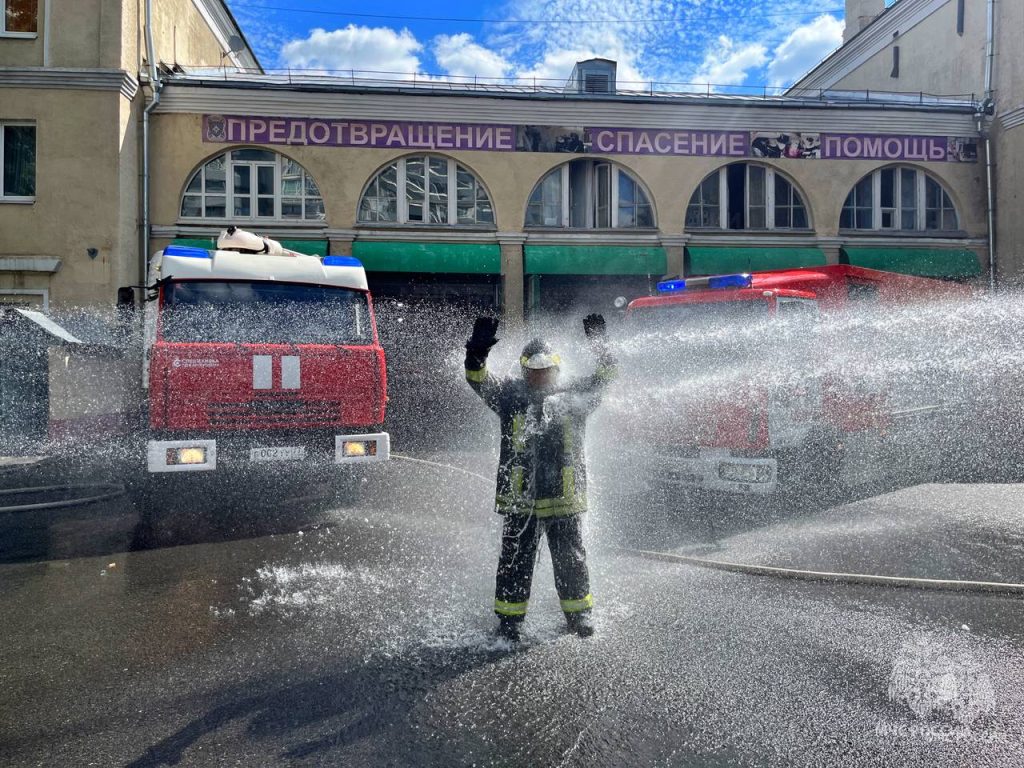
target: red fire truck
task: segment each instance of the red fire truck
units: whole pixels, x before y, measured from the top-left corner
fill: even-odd
[[[647,342],[635,346],[657,359],[659,346],[665,359],[640,362],[638,376],[663,380],[652,388],[638,381],[636,406],[618,428],[626,438],[633,436],[640,473],[678,495],[688,491],[767,496],[785,488],[870,485],[903,476],[927,476],[942,460],[940,448],[959,414],[955,390],[934,376],[902,381],[882,370],[858,376],[857,365],[817,334],[826,319],[890,313],[918,302],[969,298],[973,291],[968,286],[844,265],[669,280],[659,283],[659,295],[634,300],[627,309],[627,326]],[[671,334],[691,332],[700,342],[692,359],[673,358]],[[872,334],[861,329],[869,346]],[[690,385],[673,389],[682,380]]]
[[[150,264],[150,293],[144,309],[143,377],[148,425],[145,433],[147,473],[217,472],[227,467],[257,467],[281,461],[304,466],[388,460],[390,439],[382,429],[386,400],[385,356],[378,338],[365,272],[359,261],[350,257],[315,257],[284,249],[277,243],[231,227],[220,235],[216,250],[172,245],[156,253]]]

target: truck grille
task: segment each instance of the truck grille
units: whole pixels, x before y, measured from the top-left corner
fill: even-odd
[[[215,427],[256,426],[273,427],[285,427],[290,425],[329,422],[337,421],[341,413],[339,403],[330,401],[287,399],[262,399],[249,402],[223,402],[210,404],[207,409],[209,425]]]

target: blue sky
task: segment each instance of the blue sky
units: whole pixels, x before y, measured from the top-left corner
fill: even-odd
[[[564,83],[575,61],[597,55],[618,61],[620,86],[626,82],[709,83],[721,86],[787,86],[841,43],[844,0],[653,0],[522,0],[476,3],[454,2],[429,4],[400,0],[374,4],[335,0],[227,0],[265,68],[351,69],[455,77],[503,78],[514,77]]]

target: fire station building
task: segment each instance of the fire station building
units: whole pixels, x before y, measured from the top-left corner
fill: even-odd
[[[223,53],[183,50],[186,37],[160,33],[155,47],[162,87],[156,105],[137,42],[138,18],[125,18],[131,52],[96,65],[88,76],[54,68],[61,56],[20,65],[3,52],[16,39],[1,38],[0,122],[4,129],[5,187],[0,193],[0,299],[25,300],[27,285],[58,303],[111,304],[118,286],[141,279],[145,255],[134,232],[147,222],[149,252],[170,243],[207,244],[228,224],[236,224],[310,253],[352,255],[363,261],[376,295],[453,301],[500,310],[509,321],[557,311],[609,311],[617,298],[646,295],[663,275],[697,275],[843,262],[915,274],[985,283],[990,258],[984,126],[979,124],[982,95],[938,96],[891,87],[803,87],[782,95],[676,91],[616,82],[615,62],[599,59],[579,62],[563,87],[487,84],[263,73],[239,34],[218,0],[177,4],[204,10],[188,29]],[[102,244],[97,253],[53,236],[64,214]],[[956,0],[899,0],[882,18],[924,5],[942,10]],[[60,11],[67,1],[16,2],[39,8],[36,37],[45,38],[44,10]],[[151,105],[148,159],[139,155],[142,104]],[[151,179],[147,221],[135,180],[144,172]],[[106,89],[103,112],[84,116],[99,97],[85,88]],[[842,47],[856,52],[874,23]]]
[[[154,179],[152,244],[205,243],[228,222],[242,223],[304,251],[353,255],[364,262],[376,294],[444,298],[498,307],[511,319],[540,312],[610,310],[616,298],[644,295],[665,274],[696,275],[844,262],[917,274],[970,280],[982,274],[986,248],[985,190],[974,123],[976,108],[969,100],[906,99],[858,94],[779,98],[627,93],[615,88],[614,62],[581,61],[566,91],[303,80],[229,75],[180,74],[167,82],[157,113],[152,158]]]

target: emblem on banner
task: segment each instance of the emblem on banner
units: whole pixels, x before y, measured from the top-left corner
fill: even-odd
[[[224,117],[219,115],[208,115],[206,118],[206,140],[212,142],[222,142],[226,141],[226,129]]]

